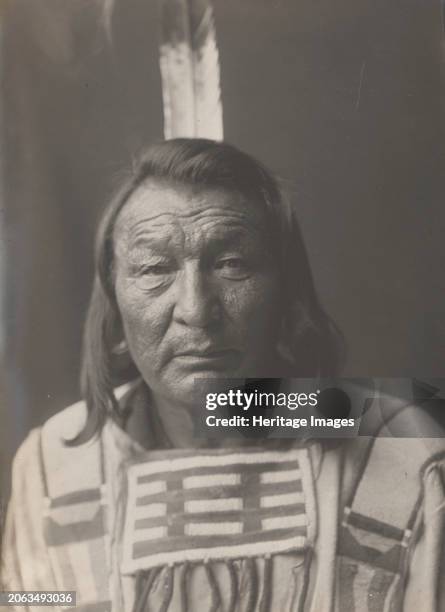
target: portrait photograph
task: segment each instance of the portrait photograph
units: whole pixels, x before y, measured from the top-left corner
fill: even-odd
[[[445,612],[445,9],[442,0],[2,0],[0,12],[0,609],[35,612],[45,607],[84,612]]]

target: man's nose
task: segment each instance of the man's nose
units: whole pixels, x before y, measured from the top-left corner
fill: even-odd
[[[212,285],[210,281],[196,263],[191,263],[190,265],[186,265],[179,275],[174,313],[175,320],[188,326],[204,328],[213,325],[218,322],[221,316],[221,309],[217,293]]]

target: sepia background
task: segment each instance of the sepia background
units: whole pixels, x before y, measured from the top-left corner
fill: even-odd
[[[442,377],[445,340],[444,238],[445,234],[444,100],[445,52],[441,0],[213,0],[219,54],[225,138],[263,161],[281,177],[296,203],[319,291],[326,308],[344,332],[348,347],[347,376],[393,376]],[[94,229],[97,216],[135,156],[146,144],[163,137],[163,113],[159,62],[160,4],[152,0],[4,0],[0,3],[1,115],[0,293],[1,301],[0,348],[0,454],[3,468],[29,429],[79,397],[78,378],[82,323],[91,286]]]

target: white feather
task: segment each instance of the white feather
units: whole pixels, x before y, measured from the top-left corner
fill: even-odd
[[[160,50],[160,61],[164,114],[164,134],[166,138],[179,137],[204,137],[222,141],[223,135],[223,123],[220,84],[219,54],[217,46],[212,6],[208,0],[162,0],[161,13],[163,35]]]
[[[112,23],[114,14],[115,4],[115,0],[101,0],[101,19],[109,44],[111,44],[112,40]]]

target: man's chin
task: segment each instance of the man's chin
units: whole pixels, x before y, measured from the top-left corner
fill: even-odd
[[[221,372],[220,370],[206,370],[187,375],[173,383],[171,387],[170,397],[179,404],[185,405],[194,410],[198,410],[205,407],[205,395],[211,392],[215,392],[215,381],[221,380],[221,390],[227,388],[225,382],[240,377],[232,371]]]

